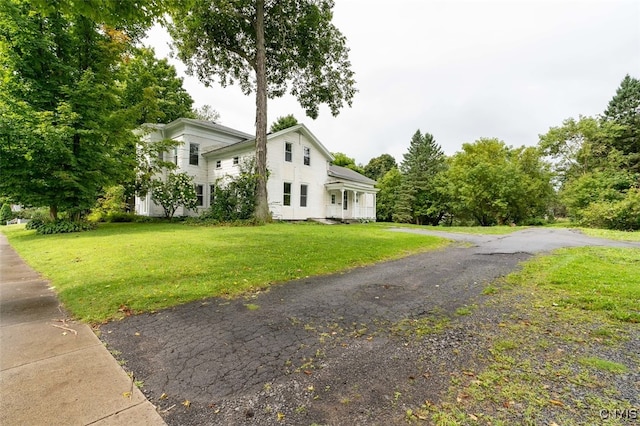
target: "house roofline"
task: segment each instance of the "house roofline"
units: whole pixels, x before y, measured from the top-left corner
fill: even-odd
[[[331,153],[304,124],[301,123],[274,133],[267,134],[267,142],[270,140],[288,133],[297,132],[303,134],[313,142],[322,153],[326,156],[329,161],[333,161],[334,157]],[[222,147],[212,149],[201,154],[204,156],[208,156],[214,154],[232,152],[251,145],[255,145],[255,137]]]
[[[213,122],[187,118],[179,118],[167,124],[159,123],[146,123],[141,126],[141,128],[154,129],[160,131],[164,137],[167,132],[184,125],[188,124],[192,126],[210,130],[211,128],[227,134],[245,139],[245,140],[255,138],[254,135],[247,133],[225,126]]]

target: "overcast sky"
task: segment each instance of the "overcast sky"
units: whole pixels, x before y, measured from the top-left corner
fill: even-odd
[[[329,150],[343,152],[363,164],[384,153],[392,154],[400,163],[416,130],[432,133],[447,155],[459,151],[462,144],[484,137],[496,137],[513,146],[536,145],[539,136],[568,118],[602,113],[626,74],[640,79],[640,0],[565,1],[519,1],[335,0],[334,23],[347,38],[358,91],[351,107],[343,109],[338,117],[332,117],[328,108],[323,107],[317,120],[307,118],[292,96],[268,101],[268,124],[281,116],[292,113],[311,130]],[[186,76],[183,65],[177,59],[169,59],[185,79],[184,85],[198,106],[209,104],[221,114],[221,124],[250,133],[255,131],[255,101],[253,96],[244,96],[237,87],[204,86],[194,77]],[[153,46],[160,57],[170,56],[169,37],[161,28],[154,28],[145,43]]]

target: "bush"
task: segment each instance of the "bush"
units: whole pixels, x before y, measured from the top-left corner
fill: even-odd
[[[9,221],[13,219],[13,213],[9,204],[5,202],[0,209],[0,225],[6,225],[6,222]]]
[[[222,222],[233,222],[238,221],[242,222],[252,219],[255,209],[257,181],[257,176],[255,173],[255,165],[253,160],[249,160],[240,165],[240,175],[233,177],[227,177],[223,179],[218,179],[213,186],[213,195],[210,209],[200,217],[204,220],[210,220]]]
[[[133,213],[121,212],[108,212],[104,218],[106,222],[112,223],[135,222],[137,219],[137,215]]]
[[[125,190],[122,185],[117,185],[106,189],[103,197],[99,198],[94,208],[87,218],[93,222],[129,222],[134,219],[123,219],[127,216],[126,209],[126,203]]]
[[[41,235],[50,234],[69,233],[86,231],[96,229],[96,224],[84,221],[59,220],[55,221],[51,220],[46,220],[39,218],[34,218],[26,225],[26,229],[36,230],[36,233]]]
[[[584,226],[629,231],[636,230],[640,230],[640,188],[629,189],[622,200],[614,202],[603,202],[593,203],[581,211],[581,217],[580,224]]]

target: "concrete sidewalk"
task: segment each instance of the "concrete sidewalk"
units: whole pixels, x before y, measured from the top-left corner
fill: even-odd
[[[133,384],[129,377],[88,326],[71,320],[60,306],[55,294],[41,277],[23,261],[9,245],[5,236],[0,233],[0,425],[165,425],[153,406]]]

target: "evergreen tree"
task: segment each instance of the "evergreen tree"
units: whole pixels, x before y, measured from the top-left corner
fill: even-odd
[[[624,127],[624,131],[614,139],[612,146],[627,156],[628,156],[630,167],[636,171],[640,171],[640,80],[626,75],[609,104],[603,115],[604,119],[616,122]]]
[[[393,217],[394,221],[401,222],[413,222],[419,224],[428,224],[437,225],[445,213],[438,202],[437,189],[434,183],[435,176],[446,168],[444,153],[431,134],[427,133],[423,134],[418,129],[411,140],[408,150],[404,155],[400,168],[402,175],[402,182],[400,186],[397,204]]]

